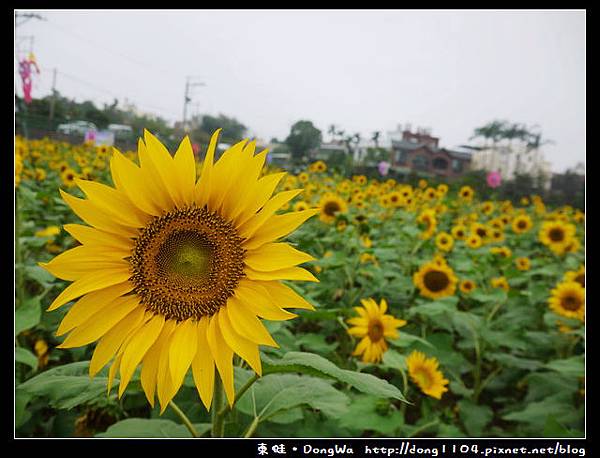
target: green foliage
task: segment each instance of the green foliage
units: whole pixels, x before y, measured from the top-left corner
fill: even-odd
[[[291,128],[290,133],[286,139],[285,142],[289,147],[293,157],[297,162],[311,150],[317,148],[320,144],[322,140],[322,136],[321,131],[314,126],[311,121],[301,120],[293,124]]]

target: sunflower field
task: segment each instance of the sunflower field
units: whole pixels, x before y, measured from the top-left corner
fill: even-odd
[[[15,430],[22,437],[584,437],[585,405],[585,281],[584,212],[567,206],[550,209],[539,196],[522,196],[518,202],[479,199],[473,189],[448,183],[433,185],[424,180],[413,186],[383,177],[339,176],[318,160],[296,175],[270,167],[251,141],[234,145],[218,157],[217,133],[198,158],[187,141],[170,153],[148,132],[135,151],[114,151],[106,146],[74,145],[48,140],[15,139]]]

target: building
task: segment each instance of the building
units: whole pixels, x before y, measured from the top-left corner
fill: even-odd
[[[461,175],[470,169],[471,153],[464,149],[450,149],[439,146],[439,137],[433,137],[429,130],[419,129],[415,132],[411,131],[408,125],[401,133],[401,139],[396,138],[398,132],[387,134],[392,137],[391,144],[391,168],[394,172],[404,174],[413,172],[425,177],[436,177],[450,179]]]
[[[545,189],[549,189],[551,185],[552,172],[550,163],[544,159],[544,155],[542,150],[538,148],[529,150],[525,144],[507,144],[499,145],[477,147],[472,157],[472,170],[500,171],[503,179],[509,180],[514,179],[515,175],[520,174],[528,174],[535,178],[543,181]]]

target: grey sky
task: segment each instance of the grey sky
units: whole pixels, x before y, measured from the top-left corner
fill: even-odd
[[[193,112],[233,115],[249,127],[250,133],[268,141],[271,137],[285,138],[293,121],[310,118],[325,134],[330,123],[367,137],[375,130],[391,131],[400,123],[431,128],[443,146],[451,147],[468,142],[474,128],[496,118],[540,126],[544,136],[556,142],[543,148],[555,172],[585,160],[585,11],[322,11],[246,11],[42,11],[47,21],[31,20],[17,29],[18,36],[35,35],[34,50],[43,74],[34,86],[34,97],[50,93],[53,67],[58,69],[57,89],[67,96],[109,103],[115,95],[122,102],[126,97],[140,108],[174,121],[182,118],[184,88],[186,75],[200,75],[207,86],[195,88]]]

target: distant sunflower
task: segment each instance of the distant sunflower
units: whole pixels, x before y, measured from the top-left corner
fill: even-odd
[[[402,205],[404,200],[401,193],[398,191],[392,191],[392,192],[388,194],[388,196],[391,206],[396,207],[398,207]]]
[[[575,318],[583,321],[585,308],[585,290],[580,283],[573,281],[565,281],[558,284],[551,292],[551,296],[549,300],[550,307],[555,313],[568,318]]]
[[[457,279],[451,267],[446,264],[442,266],[440,263],[428,262],[421,266],[418,271],[413,274],[413,282],[419,289],[421,295],[432,299],[436,299],[453,295],[456,289]]]
[[[305,172],[301,172],[298,176],[298,181],[299,181],[303,184],[309,183],[308,182],[310,178],[309,174]]]
[[[527,215],[517,215],[513,220],[511,226],[513,231],[517,234],[521,234],[528,231],[532,228],[533,224],[531,218]]]
[[[381,361],[382,356],[388,348],[387,344],[385,339],[397,339],[399,336],[397,329],[407,324],[405,320],[397,319],[391,315],[385,313],[387,310],[387,303],[385,299],[381,299],[379,306],[372,298],[360,300],[364,307],[353,307],[360,316],[346,320],[354,326],[348,330],[349,334],[361,339],[353,353],[354,356],[362,355],[363,362],[370,363],[376,363]]]
[[[424,209],[419,215],[416,220],[417,224],[421,227],[422,231],[421,236],[422,239],[427,240],[432,237],[436,230],[437,226],[437,220],[435,211],[431,209]]]
[[[468,294],[473,291],[476,287],[476,285],[472,280],[468,279],[467,279],[460,282],[459,287],[460,291],[466,294]]]
[[[481,210],[483,214],[489,215],[494,211],[495,207],[494,203],[490,201],[485,201],[481,206]]]
[[[470,202],[473,198],[474,194],[474,190],[469,186],[464,186],[459,190],[459,195],[461,199],[467,202]]]
[[[466,238],[467,234],[467,229],[464,225],[460,224],[455,226],[451,229],[451,232],[452,236],[456,239],[463,240]]]
[[[321,198],[319,206],[320,210],[320,217],[321,221],[328,223],[332,223],[336,219],[336,215],[347,212],[347,205],[346,201],[337,195],[329,193],[330,194],[326,194]]]
[[[66,168],[61,174],[61,178],[64,185],[69,188],[76,186],[76,179],[78,178],[78,174],[72,169],[70,168]]]
[[[267,150],[255,155],[255,143],[239,142],[224,152],[217,162],[213,164],[219,130],[211,138],[198,183],[192,146],[187,136],[173,157],[155,136],[146,131],[138,145],[139,167],[115,149],[110,164],[115,188],[90,181],[76,180],[88,199],[80,199],[61,191],[62,197],[75,213],[89,225],[70,224],[63,226],[81,245],[65,252],[42,266],[58,278],[73,282],[55,298],[48,310],[54,310],[78,298],[60,324],[57,335],[69,334],[59,348],[79,347],[99,340],[89,366],[90,375],[94,376],[113,358],[108,377],[108,390],[119,373],[119,397],[123,394],[137,367],[141,365],[140,381],[149,403],[153,406],[156,394],[163,411],[178,391],[190,367],[201,399],[208,410],[213,398],[216,365],[230,406],[235,401],[233,354],[238,354],[258,375],[262,372],[258,345],[278,346],[258,317],[271,320],[287,320],[296,316],[282,308],[314,308],[280,280],[318,281],[311,273],[297,266],[314,258],[277,240],[294,230],[319,210],[312,210],[276,215],[277,209],[298,195],[300,189],[272,195],[284,173],[261,176]]]
[[[573,241],[576,231],[575,225],[558,221],[547,221],[543,223],[538,235],[540,242],[549,247],[555,254],[564,254],[569,246]]]
[[[474,233],[479,236],[482,240],[483,241],[490,236],[490,232],[489,228],[485,225],[483,224],[475,222],[471,224],[471,232]]]
[[[324,161],[319,160],[312,164],[311,165],[311,171],[317,173],[322,173],[326,171],[327,170],[327,166]]]
[[[454,241],[451,235],[445,232],[440,232],[436,237],[435,241],[438,249],[448,252],[452,249],[454,242]]]
[[[420,390],[425,394],[439,400],[448,389],[446,386],[450,382],[444,378],[443,374],[439,369],[439,362],[435,357],[427,358],[425,354],[417,350],[413,350],[406,359],[409,374],[412,381],[419,386]]]
[[[564,276],[564,281],[574,281],[578,283],[584,288],[585,288],[585,266],[581,265],[579,269],[576,271],[567,271]]]
[[[481,237],[476,234],[471,234],[467,237],[466,242],[467,246],[468,246],[473,249],[475,249],[481,247],[483,242],[482,241]]]
[[[515,260],[516,268],[521,271],[526,271],[530,270],[531,264],[530,259],[527,257],[520,257]]]
[[[490,283],[493,288],[498,288],[503,290],[507,292],[509,291],[510,287],[505,277],[503,276],[499,277],[491,278]]]
[[[489,249],[492,254],[496,254],[504,258],[508,258],[512,256],[512,250],[509,248],[505,246],[500,246],[502,247],[493,247]]]
[[[293,208],[295,212],[296,211],[304,211],[309,209],[310,207],[309,203],[308,203],[304,201],[299,201],[295,203]]]

